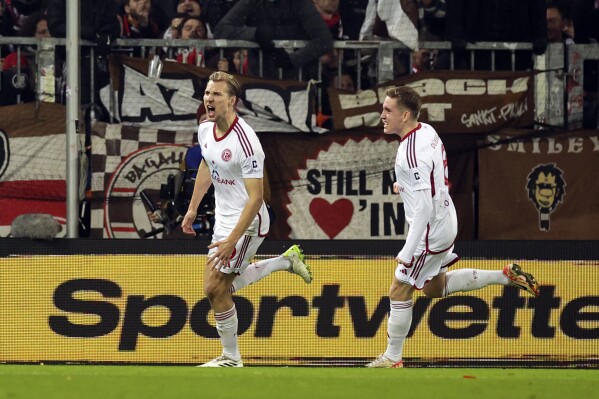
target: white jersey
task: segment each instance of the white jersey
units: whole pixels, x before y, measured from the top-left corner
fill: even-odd
[[[457,230],[457,223],[454,205],[449,194],[447,171],[447,159],[443,143],[433,127],[425,123],[419,123],[417,127],[402,139],[397,154],[395,164],[395,172],[400,194],[404,204],[405,217],[410,227],[404,248],[399,256],[403,260],[409,262],[417,246],[421,241],[425,241],[426,249],[432,253],[449,249],[453,243]],[[423,215],[419,214],[419,210],[423,209],[421,190],[430,189],[430,195],[432,199],[432,208]],[[423,233],[418,236],[410,236],[410,230]]]
[[[253,129],[241,117],[236,117],[230,128],[223,137],[217,138],[215,122],[208,121],[202,122],[198,129],[198,140],[202,150],[202,155],[210,170],[212,182],[215,188],[215,220],[214,235],[227,236],[234,229],[249,198],[244,182],[244,178],[263,178],[265,156],[259,140]],[[263,201],[262,206],[245,234],[251,236],[263,236],[268,233],[270,221],[266,206]]]

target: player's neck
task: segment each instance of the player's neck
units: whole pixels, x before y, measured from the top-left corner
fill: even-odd
[[[404,127],[399,134],[401,139],[402,139],[406,136],[412,131],[418,127],[419,124],[420,123],[416,120],[405,125]]]
[[[216,127],[216,133],[217,137],[221,137],[225,135],[229,130],[234,122],[237,115],[233,112],[226,112],[228,113],[221,118],[220,118],[215,121]]]

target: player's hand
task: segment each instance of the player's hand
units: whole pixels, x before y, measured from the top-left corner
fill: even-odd
[[[197,211],[190,210],[186,213],[181,225],[182,229],[182,230],[185,234],[189,234],[195,236],[196,234],[195,230],[193,228],[193,223],[195,220],[197,216]]]
[[[210,255],[207,261],[208,264],[211,265],[212,269],[220,270],[221,267],[228,267],[232,255],[235,248],[235,243],[226,239],[221,241],[218,241],[209,245],[207,249],[217,248],[215,252]]]
[[[399,192],[399,183],[395,182],[393,184],[393,192],[396,194],[400,193]]]
[[[412,262],[407,262],[401,259],[398,254],[395,259],[398,263],[403,265],[409,268],[412,264]]]

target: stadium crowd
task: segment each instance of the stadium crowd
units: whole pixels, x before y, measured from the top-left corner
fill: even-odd
[[[597,43],[599,39],[599,2],[595,0],[371,0],[88,0],[81,2],[81,39],[95,43],[95,58],[88,50],[82,50],[82,85],[86,85],[93,73],[96,92],[108,80],[105,57],[115,48],[112,44],[116,38],[190,40],[189,46],[159,49],[158,54],[164,59],[231,72],[289,79],[318,79],[322,85],[352,91],[371,87],[376,84],[376,59],[372,53],[334,49],[334,40],[396,40],[405,44],[405,49],[396,51],[393,67],[393,77],[435,69],[526,70],[532,68],[532,54],[544,54],[548,43],[559,42],[567,44]],[[66,37],[66,0],[0,0],[0,37]],[[36,49],[30,46],[22,47],[18,57],[15,45],[9,43],[0,47],[0,105],[33,101],[36,64]],[[510,52],[477,51],[474,66],[467,43],[506,42],[530,43],[533,51],[518,51],[513,67]],[[228,48],[224,50],[200,47],[198,39],[235,39],[253,41],[260,46],[256,49]],[[55,56],[56,101],[64,102],[64,50]],[[275,47],[273,40],[305,40],[307,44],[292,51]],[[419,47],[420,43],[449,42],[452,50]],[[585,85],[596,98],[596,72]],[[82,104],[90,103],[90,87],[81,87]],[[321,110],[328,111],[325,94]],[[131,55],[144,56],[138,47]],[[261,54],[263,58],[263,69],[259,69]],[[450,64],[450,53],[454,54],[454,63]]]

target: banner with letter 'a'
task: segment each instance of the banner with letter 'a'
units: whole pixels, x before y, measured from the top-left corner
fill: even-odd
[[[439,133],[478,133],[495,132],[503,128],[523,128],[532,126],[534,119],[534,78],[529,72],[451,71],[438,70],[433,72],[423,72],[404,77],[392,82],[388,82],[373,88],[354,93],[335,89],[328,89],[334,122],[334,128],[337,130],[379,126],[382,106],[386,96],[386,90],[395,86],[410,86],[420,94],[422,102],[420,121],[432,124]]]
[[[203,96],[208,79],[215,70],[164,60],[161,76],[157,78],[147,76],[149,60],[114,55],[111,59],[111,77],[117,96],[114,116],[123,124],[169,130],[187,130],[197,131],[197,117],[198,109],[203,110]],[[313,130],[314,108],[314,87],[306,81],[269,80],[245,75],[235,75],[242,86],[239,100],[236,106],[236,112],[248,122],[256,132],[266,131],[285,132],[309,132]],[[106,109],[111,109],[111,89],[107,86],[101,90],[101,98]]]
[[[599,187],[597,183],[597,171],[599,167],[599,131],[579,131],[566,132],[535,132],[522,136],[522,132],[508,131],[488,136],[480,144],[478,153],[479,165],[479,238],[492,240],[499,239],[570,240],[596,240],[599,235]]]

